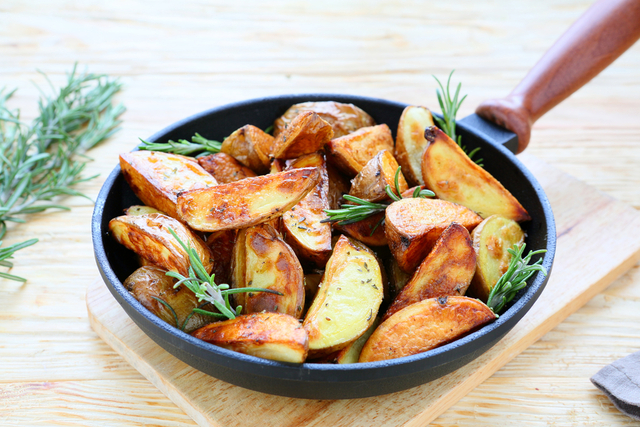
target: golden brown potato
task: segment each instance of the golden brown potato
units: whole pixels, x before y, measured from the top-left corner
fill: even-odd
[[[210,234],[206,242],[207,245],[211,250],[215,264],[212,272],[215,273],[215,282],[218,284],[231,284],[231,267],[233,255],[233,248],[236,240],[237,230],[222,230],[211,234]]]
[[[141,215],[153,213],[157,213],[164,214],[164,213],[157,209],[147,206],[135,205],[133,205],[128,208],[123,212],[127,215]]]
[[[282,225],[286,242],[290,245],[301,260],[311,262],[323,269],[331,253],[331,224],[322,221],[328,218],[324,210],[329,209],[328,196],[328,190],[329,184],[324,155],[320,153],[312,153],[300,157],[296,159],[287,161],[286,170],[291,170],[304,167],[317,167],[322,177],[320,183],[298,203],[282,215]]]
[[[180,218],[196,230],[213,232],[221,230],[247,227],[280,216],[296,204],[318,185],[322,177],[318,168],[300,168],[275,174],[271,174],[220,185],[203,190],[198,190],[181,193],[178,198],[178,211]]]
[[[358,363],[361,352],[363,347],[380,323],[380,320],[377,316],[375,320],[364,334],[351,343],[346,347],[339,351],[335,358],[335,363],[342,364],[347,364]]]
[[[399,166],[392,154],[388,150],[384,150],[376,154],[374,158],[370,160],[352,181],[352,185],[349,194],[367,201],[377,202],[390,198],[386,192],[386,186],[389,185],[394,193],[396,192],[395,185],[395,173]],[[401,194],[408,189],[407,183],[401,171],[398,181]]]
[[[255,177],[256,175],[252,170],[244,166],[230,155],[221,152],[198,158],[198,162],[203,169],[204,169],[214,177],[218,183],[224,184],[241,180],[250,177]]]
[[[258,174],[266,173],[269,169],[270,165],[269,153],[273,146],[274,138],[257,127],[250,125],[245,125],[234,132],[223,141],[221,148],[221,152],[230,155],[242,164]]]
[[[287,110],[284,115],[277,119],[274,123],[274,136],[277,136],[286,129],[291,121],[300,114],[304,112],[313,111],[332,126],[335,138],[346,135],[361,128],[375,125],[374,120],[364,111],[352,104],[347,104],[331,101],[326,101],[322,102],[307,102],[294,105]]]
[[[155,208],[174,218],[179,218],[176,210],[177,196],[179,192],[195,189],[209,188],[217,185],[216,179],[208,173],[192,158],[166,153],[150,151],[138,151],[120,154],[120,164],[123,175],[134,193],[145,205]]]
[[[420,106],[407,106],[403,112],[398,125],[398,130],[396,138],[395,157],[400,165],[407,181],[411,185],[424,185],[421,162],[423,154],[429,144],[424,135],[424,132],[427,127],[434,126],[433,119],[431,113],[427,108]]]
[[[236,246],[243,246],[243,248],[234,248],[234,255],[241,257],[244,253],[244,259],[234,263],[234,280],[232,284],[233,288],[256,287],[280,292],[284,295],[261,292],[253,292],[234,294],[241,297],[235,301],[242,305],[244,314],[263,311],[283,313],[298,318],[302,315],[305,294],[303,269],[293,251],[269,224],[260,224],[241,231],[236,242]],[[244,268],[244,272],[238,270]]]
[[[334,228],[363,243],[369,246],[384,246],[388,244],[388,242],[385,231],[385,225],[379,222],[384,219],[385,213],[381,212],[365,219],[354,223],[341,225],[334,223]]]
[[[466,297],[456,296],[428,299],[411,305],[391,316],[378,327],[366,343],[361,353],[359,362],[371,362],[392,359],[417,354],[435,348],[460,338],[496,318],[495,314],[484,304],[478,300]]]
[[[397,296],[386,312],[382,320],[385,320],[395,313],[410,305],[426,299],[450,296],[464,296],[476,269],[476,254],[473,248],[470,235],[466,228],[456,223],[452,223],[445,230],[436,242],[433,248],[422,262],[407,284]]]
[[[481,222],[482,218],[469,209],[457,204],[441,200],[417,198],[407,198],[393,203],[386,209],[385,230],[391,251],[401,268],[408,273],[412,273],[433,247],[436,241],[442,233],[451,223],[456,222],[471,231]]]
[[[460,204],[476,212],[483,218],[496,214],[518,222],[526,221],[531,219],[528,213],[516,199],[492,175],[469,159],[462,149],[442,131],[433,125],[425,131],[425,137],[431,142],[422,159],[422,168],[424,181],[428,188],[436,193],[438,198]]]
[[[492,215],[484,220],[472,233],[473,245],[474,249],[477,254],[477,268],[471,284],[470,291],[475,296],[486,302],[491,291],[499,279],[507,270],[512,256],[507,250],[513,248],[514,244],[521,246],[524,242],[524,232],[516,222],[497,215]]]
[[[323,120],[315,112],[304,112],[292,120],[286,128],[275,139],[272,157],[279,159],[294,159],[306,154],[314,153],[323,148],[325,144],[333,138],[333,130],[330,124]]]
[[[390,130],[386,124],[383,124],[375,126],[362,128],[350,134],[331,140],[328,144],[330,155],[330,162],[336,166],[349,177],[353,177],[357,175],[372,158],[378,153],[383,150],[393,151],[394,142]]]
[[[173,229],[178,236],[185,244],[195,249],[207,272],[211,272],[214,265],[213,254],[205,242],[181,222],[166,215],[160,214],[146,214],[144,215],[125,215],[112,219],[109,223],[110,232],[117,241],[159,267],[168,270],[176,271],[183,275],[188,276],[188,271],[190,264],[189,257],[187,253],[168,230]]]
[[[349,193],[351,185],[349,179],[344,176],[333,166],[327,163],[326,165],[329,181],[329,186],[328,197],[330,209],[339,209],[344,202],[343,195]]]
[[[381,271],[377,259],[371,250],[357,241],[341,236],[336,244],[332,255],[328,262],[320,288],[306,316],[303,324],[309,335],[309,357],[318,357],[343,348],[363,334],[375,319],[383,296],[383,287]]]
[[[194,293],[183,285],[174,289],[177,280],[165,274],[166,270],[153,266],[145,266],[139,268],[127,278],[123,284],[128,291],[147,309],[164,321],[188,333],[212,322],[214,318],[204,315],[193,313],[193,309],[200,305]]]
[[[303,363],[306,359],[308,348],[308,338],[306,332],[297,319],[289,315],[278,313],[254,313],[239,316],[234,319],[213,323],[195,331],[191,334],[197,338],[223,348],[266,359],[294,363]]]

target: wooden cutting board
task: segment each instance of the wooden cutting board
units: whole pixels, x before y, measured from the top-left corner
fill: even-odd
[[[92,328],[112,347],[201,426],[389,426],[424,426],[435,418],[605,288],[640,259],[640,212],[635,210],[529,155],[518,156],[538,179],[550,199],[557,223],[558,245],[552,275],[544,292],[529,313],[494,347],[468,365],[436,381],[398,393],[363,399],[327,401],[295,399],[269,395],[240,388],[203,374],[175,358],[153,342],[131,321],[100,279],[89,286],[86,299]]]

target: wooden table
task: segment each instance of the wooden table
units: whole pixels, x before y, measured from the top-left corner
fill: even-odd
[[[233,101],[273,94],[312,92],[345,92],[427,105],[437,110],[433,74],[443,79],[454,68],[454,80],[463,82],[463,92],[469,93],[459,117],[471,113],[481,100],[506,94],[590,2],[581,0],[425,2],[421,1],[284,2],[179,2],[87,1],[81,2],[6,0],[0,5],[0,72],[3,87],[19,89],[12,102],[27,120],[35,115],[38,92],[32,81],[46,89],[44,79],[36,70],[44,71],[59,85],[76,60],[93,72],[119,77],[126,86],[119,98],[128,107],[120,133],[92,151],[86,175],[102,175],[78,188],[94,198],[120,153],[131,149],[138,140],[189,114]],[[86,287],[97,275],[89,234],[92,205],[80,198],[66,198],[72,212],[52,212],[31,217],[28,224],[10,228],[6,244],[38,236],[40,243],[17,254],[13,273],[30,278],[24,285],[0,279],[0,425],[194,425],[190,419],[110,348],[89,327],[84,299]],[[618,412],[587,379],[601,367],[640,348],[640,264],[439,417],[432,425],[490,426],[508,419],[510,425],[638,425]],[[528,152],[639,209],[640,205],[640,46],[634,47],[591,83],[537,123]]]

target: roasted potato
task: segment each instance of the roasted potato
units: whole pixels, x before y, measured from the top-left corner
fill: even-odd
[[[420,106],[409,106],[404,109],[399,122],[395,148],[395,156],[402,169],[408,183],[413,186],[425,184],[422,174],[422,167],[421,165],[422,157],[429,143],[426,139],[424,132],[427,127],[434,126],[433,119],[431,113],[427,108]]]
[[[124,211],[126,215],[141,215],[153,213],[157,213],[164,214],[164,213],[157,209],[148,206],[136,205],[132,205]]]
[[[218,183],[225,184],[241,180],[250,177],[254,177],[257,175],[250,169],[243,165],[230,155],[221,152],[198,158],[197,160],[201,167],[213,176]]]
[[[375,320],[364,334],[351,343],[346,347],[339,351],[335,358],[335,363],[342,364],[347,364],[358,363],[359,358],[363,347],[380,323],[380,320],[377,316]]]
[[[460,204],[476,212],[483,218],[496,214],[518,222],[526,221],[531,219],[528,213],[503,185],[485,170],[473,162],[456,143],[437,127],[431,126],[425,132],[425,137],[430,143],[422,158],[422,169],[424,181],[428,188],[436,193],[438,198]]]
[[[212,272],[215,273],[215,282],[218,284],[231,284],[231,267],[233,255],[233,250],[237,234],[237,230],[222,230],[210,234],[207,239],[206,243],[212,252],[215,263]]]
[[[120,164],[123,175],[134,193],[145,205],[155,208],[174,218],[178,218],[176,205],[178,193],[186,190],[209,188],[217,185],[217,181],[199,165],[195,159],[168,153],[141,150],[133,152],[120,154]]]
[[[213,232],[221,230],[248,227],[281,215],[296,204],[318,185],[322,177],[318,168],[301,168],[274,174],[260,176],[217,186],[202,190],[198,190],[181,193],[178,198],[178,203],[177,207],[180,218],[196,230]]]
[[[385,211],[385,231],[391,251],[401,268],[408,273],[412,273],[433,247],[436,241],[442,233],[451,223],[456,222],[471,231],[481,222],[482,218],[469,209],[455,203],[439,200],[416,198],[408,198],[392,203]]]
[[[520,246],[524,243],[524,232],[515,221],[496,215],[492,215],[486,219],[474,229],[472,235],[473,247],[477,255],[477,267],[476,272],[471,283],[470,292],[475,296],[486,302],[491,291],[499,279],[507,270],[512,256],[507,250],[513,248],[514,244]]]
[[[179,221],[163,214],[146,214],[144,215],[125,215],[112,219],[109,223],[110,232],[117,241],[152,263],[164,269],[178,272],[183,275],[188,276],[190,263],[188,254],[168,230],[172,228],[182,241],[196,250],[201,261],[207,272],[211,272],[214,265],[213,254],[205,242],[192,231]]]
[[[323,120],[315,112],[306,112],[301,114],[292,120],[284,131],[283,131],[275,138],[272,156],[277,159],[294,159],[306,154],[310,154],[322,149],[326,143],[330,141],[333,137],[333,130],[330,124]]]
[[[349,179],[344,176],[333,166],[327,163],[326,165],[329,181],[329,186],[328,197],[330,209],[339,209],[344,202],[343,195],[349,193],[351,185]]]
[[[381,324],[374,332],[365,345],[360,355],[359,362],[370,362],[393,359],[416,354],[435,348],[460,338],[497,317],[482,301],[466,297],[456,296],[428,299],[411,305],[397,312]]]
[[[193,336],[217,346],[245,354],[271,360],[294,363],[303,363],[307,357],[308,345],[307,333],[298,320],[291,316],[279,313],[253,313],[246,315],[242,315],[230,320],[210,324],[193,332]]]
[[[302,113],[310,111],[314,112],[331,125],[334,132],[334,138],[346,135],[363,127],[373,126],[376,124],[369,114],[352,104],[347,104],[331,101],[326,101],[322,102],[307,102],[294,105],[287,110],[284,115],[274,121],[274,136],[277,136],[285,130],[293,119]]]
[[[394,192],[396,191],[395,184],[395,174],[399,166],[392,154],[388,150],[384,150],[376,154],[374,158],[370,160],[352,181],[351,189],[349,194],[364,200],[375,202],[381,201],[390,198],[386,192],[386,186],[389,185]],[[400,172],[398,181],[400,192],[401,193],[407,190],[408,186],[402,172]]]
[[[250,125],[245,125],[234,132],[223,141],[220,152],[230,155],[242,164],[258,174],[266,173],[269,169],[270,165],[270,158],[269,154],[273,148],[274,138],[257,127]]]
[[[384,219],[385,213],[381,212],[358,222],[341,225],[337,223],[334,223],[334,228],[363,243],[369,246],[383,246],[388,244],[388,242],[385,231],[385,225],[380,221]]]
[[[382,320],[385,320],[395,313],[410,305],[426,299],[450,296],[464,296],[476,269],[476,254],[473,248],[470,235],[466,228],[456,223],[452,223],[445,230],[436,242],[433,248],[422,262],[409,281],[404,287],[387,310]]]
[[[309,357],[318,357],[342,349],[363,334],[375,319],[383,296],[383,287],[381,271],[377,259],[372,251],[362,244],[343,235],[339,239],[328,262],[320,288],[302,324],[309,335]]]
[[[390,257],[388,257],[386,264],[386,269],[388,273],[389,282],[390,290],[390,295],[393,300],[399,294],[410,279],[411,275],[402,270],[393,256]]]
[[[350,178],[356,176],[372,158],[382,150],[387,150],[392,152],[394,143],[390,130],[386,124],[362,128],[350,134],[331,140],[328,144],[330,156],[330,162],[336,166]]]

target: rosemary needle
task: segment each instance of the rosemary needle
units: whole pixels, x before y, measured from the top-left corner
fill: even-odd
[[[200,134],[196,133],[191,139],[191,142],[184,139],[180,139],[177,141],[170,140],[166,143],[161,143],[149,142],[139,138],[142,143],[139,147],[141,150],[145,150],[165,152],[188,156],[198,152],[197,157],[199,157],[220,152],[222,143],[214,140],[210,140],[201,136]]]

